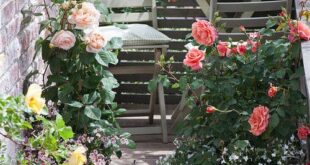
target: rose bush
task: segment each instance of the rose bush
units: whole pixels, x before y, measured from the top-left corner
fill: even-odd
[[[304,154],[299,154],[303,143],[299,142],[290,143],[294,149],[292,157],[289,152],[277,151],[280,156],[273,156],[270,152],[278,146],[285,146],[292,136],[298,135],[301,139],[307,139],[308,131],[302,127],[298,129],[298,125],[305,125],[307,110],[306,97],[300,92],[300,77],[304,75],[302,62],[300,58],[300,41],[309,37],[307,26],[301,28],[298,22],[290,19],[284,10],[278,19],[270,19],[265,27],[254,33],[248,33],[242,25],[240,29],[247,37],[247,41],[218,41],[216,31],[211,22],[199,20],[193,24],[191,44],[192,46],[205,53],[205,58],[199,58],[199,70],[185,63],[185,75],[178,78],[164,65],[171,62],[161,61],[162,69],[167,74],[165,82],[174,81],[172,87],[178,88],[182,91],[191,90],[186,102],[191,111],[178,125],[177,132],[183,142],[178,147],[174,156],[165,163],[178,164],[246,164],[250,165],[257,164],[297,164],[305,161]],[[276,40],[270,40],[266,38],[273,35],[275,31],[274,26],[277,31],[284,31],[284,36]],[[292,34],[294,40],[289,39]],[[188,58],[187,54],[184,61]]]
[[[89,2],[77,1],[52,0],[52,6],[44,5],[48,18],[41,23],[41,30],[46,31],[47,36],[38,39],[36,43],[36,51],[42,50],[42,58],[46,64],[46,68],[43,77],[48,77],[46,82],[43,78],[44,89],[42,93],[47,102],[52,102],[53,107],[62,115],[66,124],[71,126],[74,132],[76,133],[74,138],[78,144],[84,147],[85,151],[80,149],[73,153],[73,157],[69,161],[69,165],[84,164],[109,164],[111,161],[110,157],[114,154],[120,158],[122,154],[120,148],[121,145],[125,145],[131,148],[135,147],[134,142],[129,139],[130,134],[122,131],[115,118],[125,112],[125,109],[118,108],[117,103],[114,102],[115,94],[113,90],[119,86],[117,81],[108,69],[109,65],[118,63],[117,55],[118,49],[122,48],[122,42],[120,38],[113,38],[108,41],[106,37],[98,31],[99,21],[102,13],[106,12],[100,1],[95,4]],[[48,12],[50,7],[57,8],[55,16]],[[95,153],[100,156],[99,162],[93,159]],[[82,157],[81,153],[85,154]],[[30,101],[36,101],[35,99]]]

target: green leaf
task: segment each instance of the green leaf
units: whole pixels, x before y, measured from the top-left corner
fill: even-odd
[[[57,114],[56,119],[56,125],[57,129],[61,129],[65,127],[65,123],[61,115]]]
[[[150,92],[154,92],[156,90],[158,82],[156,78],[155,78],[151,80],[150,80],[148,84],[148,91]]]
[[[126,111],[127,110],[123,108],[119,108],[115,113],[117,115],[121,115],[125,113]]]
[[[22,127],[28,129],[33,129],[32,125],[28,122],[27,121],[23,121],[22,123]]]
[[[101,82],[104,88],[104,89],[109,90],[111,90],[118,87],[119,85],[117,81],[114,77],[107,77],[109,78],[105,78],[101,79]]]
[[[270,121],[270,122],[269,126],[273,129],[277,127],[280,122],[280,121],[279,117],[277,113],[275,113],[271,116]]]
[[[109,44],[112,50],[113,49],[121,49],[123,45],[123,42],[121,38],[119,37],[113,37],[109,42]]]
[[[102,52],[101,52],[95,57],[98,63],[104,66],[108,67],[109,63],[110,64],[116,65],[118,63],[118,59],[116,54],[110,51],[104,51]]]
[[[68,104],[68,105],[72,107],[79,108],[83,107],[83,104],[77,101],[74,101]]]
[[[135,149],[136,147],[136,143],[133,141],[129,139],[128,141],[129,141],[128,145],[126,146],[130,149]]]
[[[48,134],[46,138],[44,139],[44,143],[43,147],[49,149],[47,150],[55,151],[57,148],[57,141],[55,137],[51,134]]]
[[[174,83],[172,86],[173,89],[176,89],[180,87],[179,83]]]
[[[71,127],[64,127],[66,128],[61,128],[63,129],[59,130],[59,135],[65,140],[67,140],[74,137],[74,134]]]
[[[91,106],[86,106],[84,110],[84,114],[89,118],[95,120],[100,120],[101,116],[101,110],[98,108]]]
[[[122,156],[122,151],[120,150],[116,150],[118,151],[115,151],[116,156],[120,159]]]

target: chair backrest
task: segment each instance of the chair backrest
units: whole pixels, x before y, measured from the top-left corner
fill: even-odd
[[[269,16],[257,17],[252,17],[253,13],[258,12],[266,12],[266,13],[279,11],[285,7],[289,14],[291,12],[292,0],[288,0],[258,1],[257,0],[250,2],[219,2],[216,0],[210,0],[210,14],[209,18],[212,19],[214,18],[214,13],[218,11],[220,14],[231,13],[236,13],[232,16],[231,14],[227,14],[225,17],[221,18],[218,24],[225,24],[225,33],[220,33],[220,37],[227,38],[228,36],[232,38],[239,39],[240,37],[238,33],[227,33],[234,28],[238,28],[242,25],[247,28],[257,28],[264,27],[269,19]],[[279,37],[280,35],[275,34],[274,37]],[[278,17],[276,16],[270,16],[273,17]]]
[[[113,10],[113,9],[122,8],[141,8],[148,9],[147,11],[139,12],[134,12],[114,13],[112,12],[110,15],[111,22],[116,23],[129,23],[148,22],[152,22],[153,27],[156,28],[158,27],[157,22],[156,1],[157,0],[102,0],[105,6]]]

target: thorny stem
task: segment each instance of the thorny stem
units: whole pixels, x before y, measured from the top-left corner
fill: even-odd
[[[178,82],[180,80],[174,76],[171,72],[171,70],[166,70],[163,66],[159,64],[164,72],[168,74],[170,76],[172,76],[170,78]],[[192,91],[193,94],[197,102],[198,100],[199,102],[199,98],[195,91],[191,88],[189,84],[187,82],[187,88]]]
[[[46,13],[48,17],[49,20],[51,18],[48,10],[46,0],[43,0],[44,4],[44,6]]]

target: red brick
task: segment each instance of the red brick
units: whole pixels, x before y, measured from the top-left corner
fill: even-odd
[[[15,6],[15,0],[9,0],[9,2],[4,3],[5,7],[4,5],[2,9],[0,9],[1,24],[2,26],[6,24],[11,21],[14,17],[16,13],[14,12],[16,11]]]
[[[9,34],[7,38],[8,43],[9,42],[11,41],[16,37],[20,30],[22,18],[23,17],[22,14],[19,14],[15,16],[13,20],[12,20],[5,26],[6,32],[6,34]]]

